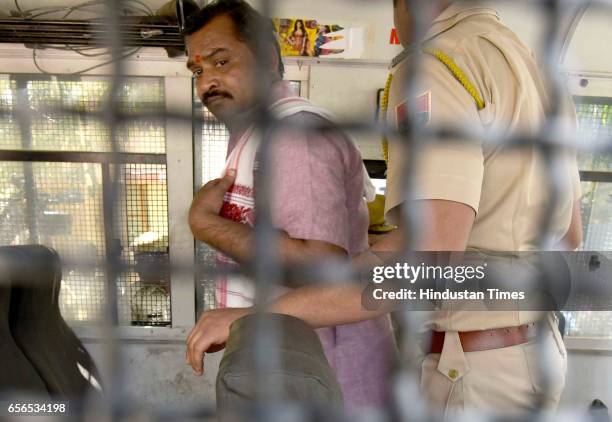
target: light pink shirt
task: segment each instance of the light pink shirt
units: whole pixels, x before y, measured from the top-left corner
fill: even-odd
[[[291,128],[283,128],[272,132],[270,164],[272,188],[270,205],[274,227],[286,232],[291,238],[324,241],[343,248],[351,257],[368,248],[367,231],[369,220],[367,208],[363,197],[364,185],[362,158],[355,144],[339,130],[322,133],[312,131],[306,132]],[[374,320],[317,330],[330,364],[335,371],[343,392],[345,407],[349,410],[367,406],[375,407],[385,406],[387,399],[387,375],[394,346],[388,317],[384,316]],[[328,123],[320,116],[305,111],[286,118],[300,125],[318,125]],[[288,86],[282,82],[273,87],[273,101],[292,96]],[[231,139],[228,154],[237,143]],[[255,187],[259,183],[255,173]]]
[[[352,256],[367,249],[368,210],[363,198],[363,170],[361,154],[354,144],[339,131],[323,133],[307,132],[287,128],[279,129],[272,133],[270,163],[272,186],[271,209],[274,226],[284,231],[292,238],[325,241],[340,247]],[[323,118],[312,113],[302,112],[286,119],[301,125],[319,125],[327,123]],[[285,82],[280,82],[273,85],[272,97],[274,101],[291,96],[291,90]],[[228,149],[228,156],[236,143],[236,139],[231,137]],[[257,174],[255,174],[255,185],[258,185]]]

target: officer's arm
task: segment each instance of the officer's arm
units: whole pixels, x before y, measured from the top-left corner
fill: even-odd
[[[445,200],[423,200],[418,202],[421,207],[421,214],[425,220],[419,228],[423,231],[420,235],[420,240],[417,241],[418,249],[424,251],[463,251],[466,249],[469,237],[475,218],[476,214],[473,208],[465,204],[457,202]]]

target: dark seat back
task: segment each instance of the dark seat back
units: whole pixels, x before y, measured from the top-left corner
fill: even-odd
[[[0,247],[0,257],[9,264],[9,275],[12,287],[11,292],[9,322],[11,334],[15,342],[43,380],[49,393],[56,399],[77,399],[89,394],[99,395],[100,377],[93,360],[80,341],[66,323],[61,315],[58,302],[61,284],[61,263],[58,255],[54,250],[38,245],[18,246]]]
[[[12,393],[25,393],[40,396],[48,395],[47,389],[45,384],[33,366],[29,361],[15,342],[10,331],[9,320],[11,288],[9,279],[4,271],[5,266],[0,261],[0,361],[4,363],[0,372],[0,395]]]

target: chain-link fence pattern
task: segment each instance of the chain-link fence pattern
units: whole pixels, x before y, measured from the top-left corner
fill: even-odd
[[[103,80],[71,80],[0,77],[0,148],[7,149],[102,153],[86,163],[61,162],[61,156],[54,162],[0,162],[0,234],[3,244],[41,243],[56,248],[62,257],[82,263],[87,270],[68,270],[64,276],[62,305],[65,318],[86,321],[103,319],[110,324],[171,325],[170,310],[168,228],[164,120],[169,118],[192,122],[193,117],[162,108],[164,93],[159,80],[132,80],[125,76],[121,58],[124,45],[118,29],[122,0],[107,0],[108,45],[115,59],[113,77]],[[485,140],[485,145],[503,144],[509,148],[538,146],[554,183],[556,152],[571,147],[599,156],[612,153],[608,102],[577,102],[581,124],[591,136],[584,138],[552,137],[559,133],[557,104],[563,87],[558,66],[558,35],[563,7],[587,5],[581,1],[541,0],[536,2],[546,13],[543,67],[553,105],[548,112],[548,123],[538,133],[502,135]],[[419,392],[414,357],[418,326],[408,309],[396,318],[402,335],[399,365],[389,382],[393,387],[393,403],[388,412],[348,416],[309,407],[306,403],[279,404],[262,381],[261,396],[252,413],[244,415],[243,420],[281,421],[332,420],[438,420],[439,415],[428,411]],[[269,145],[264,137],[260,153],[260,188],[256,202],[259,222],[255,228],[255,255],[250,274],[255,281],[258,315],[263,314],[274,287],[282,282],[282,266],[271,245],[276,241],[270,215]],[[346,121],[337,123],[341,129],[399,136],[408,157],[414,157],[426,138],[438,142],[472,137],[463,127],[424,128],[418,124],[419,116],[408,114],[406,131],[400,133],[382,122]],[[90,413],[121,419],[131,407],[125,401],[120,341],[111,329],[105,339],[111,349],[111,379],[104,409],[92,407]],[[200,182],[217,176],[225,155],[226,131],[205,112],[201,136],[209,141],[201,152]],[[278,341],[277,335],[263,324],[255,335],[254,366],[261,377],[279,365],[274,356],[265,354],[266,347]],[[596,182],[589,182],[583,213],[591,223],[609,224],[606,210],[596,210],[597,195],[610,195],[609,187],[598,187]],[[317,277],[310,282],[349,278],[352,270],[348,265],[319,265],[312,268]],[[406,236],[406,256],[413,250],[420,227],[417,213],[405,206]],[[261,107],[256,124],[265,134],[271,128],[287,124],[266,112],[268,92],[260,92]],[[155,414],[155,420],[181,420],[214,414],[210,407]],[[539,244],[546,249],[550,228],[545,217],[555,208],[559,186],[550,183],[551,196],[542,219]],[[610,229],[602,226],[586,234],[586,243],[608,250]],[[408,162],[404,172],[406,199],[414,193],[414,162]],[[418,59],[409,65],[407,96],[411,96],[419,69]],[[427,15],[431,1],[406,0],[409,8]],[[414,39],[421,39],[427,27],[420,15],[415,16]],[[207,285],[216,272],[212,266],[205,266],[197,280]],[[610,170],[608,161],[600,163],[592,157],[592,171]],[[262,1],[263,15],[274,16],[274,2]],[[303,130],[327,131],[337,127],[301,127]],[[198,256],[205,262],[209,252],[199,247]],[[536,420],[542,416],[536,411],[529,420]],[[135,162],[121,156],[131,152]],[[211,301],[211,291],[201,293]],[[543,371],[544,386],[550,376]],[[612,6],[608,1],[598,1],[601,5]],[[570,323],[570,333],[577,323]]]

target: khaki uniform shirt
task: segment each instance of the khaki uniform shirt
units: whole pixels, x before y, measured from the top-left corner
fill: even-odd
[[[547,94],[534,56],[515,34],[501,23],[496,11],[472,3],[454,2],[433,22],[423,46],[440,50],[449,56],[468,77],[485,102],[485,107],[479,111],[474,99],[437,58],[420,52],[413,53],[393,68],[393,77],[386,118],[388,123],[400,127],[406,104],[415,104],[415,98],[406,100],[404,81],[406,62],[420,53],[421,65],[416,94],[417,109],[427,124],[435,126],[467,127],[484,137],[514,132],[537,133],[545,121]],[[480,140],[457,140],[435,145],[426,145],[420,150],[414,174],[415,199],[435,199],[459,202],[472,207],[477,214],[468,242],[468,249],[486,252],[504,252],[531,251],[537,248],[540,217],[547,200],[547,182],[542,159],[532,147],[503,151],[497,146],[484,146]],[[516,326],[537,320],[540,313],[519,311],[474,312],[454,310],[434,312],[426,327],[439,331],[467,331]],[[567,153],[564,159],[561,181],[566,187],[551,218],[553,235],[560,240],[567,232],[570,225],[573,204],[580,196],[580,184],[575,155]],[[392,222],[396,213],[391,211],[405,201],[402,195],[402,166],[406,159],[398,142],[390,139],[385,213]],[[569,113],[568,126],[575,127],[575,114]],[[457,343],[460,339],[447,336],[447,341]]]

